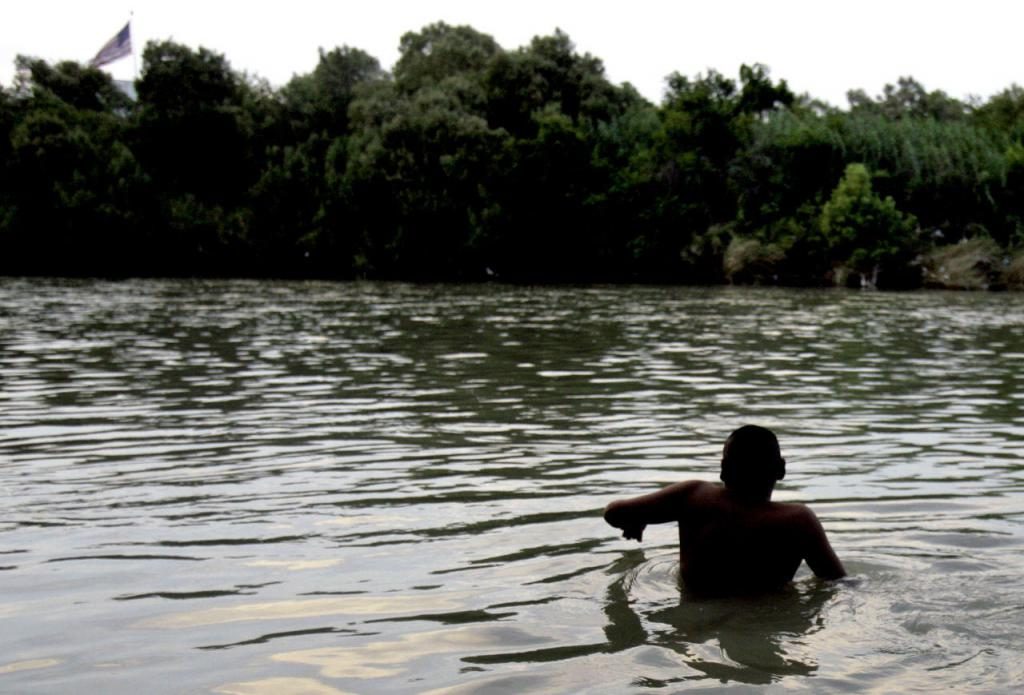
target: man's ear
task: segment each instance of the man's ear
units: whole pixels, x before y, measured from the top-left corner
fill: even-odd
[[[779,462],[779,474],[777,479],[780,480],[784,479],[785,475],[785,471],[786,461],[784,458],[780,457]]]

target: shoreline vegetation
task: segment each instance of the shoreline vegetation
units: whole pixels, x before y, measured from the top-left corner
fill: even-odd
[[[132,98],[103,72],[71,61],[54,64],[19,55],[13,86],[0,89],[0,275],[211,276],[557,283],[602,282],[983,289],[1024,289],[1024,89],[1014,84],[985,101],[962,101],[903,77],[874,97],[855,89],[842,110],[793,92],[762,65],[742,66],[736,80],[711,70],[693,77],[671,74],[661,104],[651,104],[630,85],[609,83],[599,58],[578,52],[560,30],[512,50],[470,27],[436,23],[401,37],[399,59],[390,74],[359,48],[321,49],[317,67],[278,88],[232,69],[224,55],[167,41],[147,43]]]

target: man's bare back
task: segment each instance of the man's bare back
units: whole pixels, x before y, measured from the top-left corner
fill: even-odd
[[[726,485],[697,481],[678,483],[641,497],[612,502],[605,510],[607,523],[624,530],[624,537],[640,540],[646,524],[678,522],[681,577],[688,588],[701,593],[728,594],[747,593],[775,589],[790,582],[803,560],[818,577],[833,579],[845,576],[845,571],[815,514],[804,505],[769,501],[774,481],[784,475],[784,461],[775,449],[781,473],[770,481],[739,481],[727,471],[729,447],[728,441],[722,467]]]

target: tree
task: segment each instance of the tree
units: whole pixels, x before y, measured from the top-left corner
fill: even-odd
[[[84,66],[72,61],[63,61],[53,66],[42,60],[19,55],[16,59],[17,70],[20,74],[28,76],[28,88],[35,101],[56,100],[74,109],[109,113],[116,112],[125,113],[131,109],[132,101],[122,90],[115,85],[109,75],[96,68]]]
[[[400,56],[394,67],[395,84],[400,94],[410,94],[427,87],[438,86],[446,80],[458,77],[465,78],[463,85],[478,85],[490,62],[502,50],[493,38],[468,26],[451,26],[443,22],[430,25],[418,32],[409,32],[403,35],[400,42]]]
[[[259,176],[247,193],[245,206],[253,212],[247,226],[247,243],[259,268],[274,268],[277,274],[312,274],[344,278],[352,273],[354,249],[349,230],[351,223],[340,181],[345,171],[347,143],[352,133],[348,110],[358,95],[390,80],[375,58],[359,49],[344,46],[327,51],[320,49],[318,64],[310,74],[296,76],[276,94],[271,93],[246,109],[263,114],[267,126],[256,131],[265,135],[257,139],[253,149],[260,165]]]
[[[837,129],[835,115],[822,116],[807,110],[784,109],[753,124],[750,142],[737,163],[736,178],[739,211],[736,219],[745,232],[767,242],[789,242],[781,237],[792,232],[791,220],[801,216],[800,210],[809,203],[816,211],[831,192],[831,182],[841,177],[845,164],[845,142]]]
[[[951,97],[941,90],[927,91],[923,85],[910,76],[898,78],[896,85],[886,84],[881,95],[873,99],[860,89],[848,91],[847,96],[851,112],[878,115],[891,119],[913,118],[918,119],[929,118],[941,121],[965,120],[969,111],[967,104]]]
[[[143,55],[143,71],[137,85],[139,104],[138,133],[141,157],[147,170],[161,188],[168,193],[186,193],[206,202],[223,205],[233,203],[254,179],[249,141],[253,126],[242,106],[248,86],[232,70],[223,56],[201,48],[196,51],[174,42],[148,43]]]
[[[602,62],[591,55],[578,53],[568,35],[557,29],[552,35],[534,37],[528,46],[496,55],[485,77],[488,124],[509,134],[508,167],[501,170],[494,187],[496,219],[483,243],[489,266],[501,271],[503,277],[534,280],[586,280],[621,272],[629,234],[633,227],[632,215],[621,209],[626,196],[610,199],[616,173],[637,152],[636,143],[624,141],[633,134],[627,114],[649,106],[631,86],[616,87],[607,80]],[[657,116],[649,109],[647,123],[657,125]]]
[[[647,103],[631,86],[610,84],[600,58],[579,51],[561,29],[510,51],[474,28],[440,23],[404,35],[393,77],[357,47],[321,48],[315,69],[280,88],[234,71],[223,55],[166,41],[147,44],[135,103],[104,72],[68,61],[55,64],[21,56],[15,89],[0,91],[0,260],[8,272],[221,274],[361,276],[412,279],[481,279],[496,274],[504,280],[721,282],[725,273],[735,282],[817,283],[844,272],[884,285],[913,284],[918,220],[930,239],[985,236],[1009,251],[1024,243],[1024,91],[1018,85],[971,106],[903,77],[876,97],[852,91],[849,111],[833,109],[794,94],[761,64],[743,65],[734,79],[713,71],[693,77],[671,74],[662,104]]]
[[[381,68],[378,60],[360,49],[343,46],[327,51],[320,49],[318,64],[310,74],[293,77],[281,91],[282,102],[294,132],[293,138],[300,142],[314,133],[321,133],[331,138],[349,133],[348,108],[362,85],[387,79],[387,74]]]
[[[1024,144],[1018,141],[1008,146],[1004,154],[1004,158],[1006,169],[1004,184],[999,191],[999,201],[1000,211],[1006,224],[1006,232],[1001,241],[1012,248],[1020,249],[1024,244]]]
[[[1013,83],[1010,87],[993,96],[986,102],[975,109],[972,115],[972,120],[982,127],[1007,136],[1012,139],[1020,141],[1024,138],[1024,88]]]
[[[862,162],[875,174],[874,183],[884,194],[893,196],[900,208],[916,215],[925,226],[959,235],[960,230],[971,224],[992,225],[996,211],[993,206],[995,190],[1003,176],[1005,140],[966,121],[941,121],[930,118],[908,118],[892,119],[876,115],[850,113],[836,118],[834,122],[844,146],[846,161]]]
[[[123,259],[136,249],[131,232],[138,223],[133,199],[144,179],[128,143],[130,102],[105,73],[67,61],[51,66],[40,60],[18,57],[21,74],[18,96],[3,95],[3,137],[0,147],[4,159],[0,176],[4,177],[0,202],[0,230],[8,270],[73,274],[119,273]]]
[[[914,255],[916,238],[916,221],[913,216],[900,213],[891,197],[881,198],[872,191],[870,174],[864,165],[855,163],[848,166],[843,177],[822,209],[820,220],[820,232],[830,258],[836,264],[840,277],[844,268],[859,274],[862,286],[877,287],[881,277],[889,286],[906,284],[908,280],[906,269]]]
[[[677,73],[668,77],[668,89],[662,107],[663,131],[656,146],[659,163],[656,176],[661,191],[655,204],[662,220],[653,235],[640,243],[659,274],[667,272],[666,263],[675,265],[674,279],[679,279],[679,273],[686,272],[691,280],[708,282],[720,280],[723,255],[728,244],[728,227],[736,220],[741,188],[738,165],[753,136],[754,126],[795,100],[784,81],[773,85],[764,66],[743,66],[740,71],[740,85],[713,70],[692,80]]]
[[[796,101],[796,97],[789,89],[785,80],[781,80],[777,83],[772,83],[767,66],[759,64],[749,65],[743,64],[740,68],[740,92],[736,110],[738,114],[754,115],[759,116],[766,113],[789,107]]]
[[[425,87],[407,95],[386,84],[364,94],[352,104],[353,132],[347,146],[347,163],[341,185],[351,205],[351,233],[361,236],[358,263],[362,269],[384,276],[417,279],[442,279],[483,276],[484,267],[471,260],[473,239],[485,233],[494,172],[504,165],[505,133],[493,129],[462,100],[468,78],[448,77],[439,85]]]
[[[19,118],[14,99],[10,93],[0,85],[0,244],[3,244],[3,236],[10,227],[16,207],[16,199],[12,191],[11,148],[10,134],[15,124]]]
[[[136,84],[139,97],[135,147],[146,174],[153,180],[160,230],[156,231],[161,242],[158,255],[182,273],[224,272],[234,262],[243,267],[248,253],[247,238],[251,215],[243,206],[245,194],[259,177],[258,153],[254,151],[254,120],[252,87],[231,69],[224,57],[201,47],[197,50],[169,41],[148,43],[144,51],[142,76]]]

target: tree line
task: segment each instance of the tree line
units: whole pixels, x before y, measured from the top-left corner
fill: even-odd
[[[0,274],[374,278],[431,281],[746,283],[872,285],[882,287],[1016,285],[1024,277],[1024,90],[1015,85],[983,102],[964,102],[905,77],[875,97],[853,90],[843,110],[794,93],[762,65],[742,66],[736,79],[714,72],[668,76],[663,102],[653,105],[628,84],[609,83],[599,58],[579,52],[560,30],[510,51],[471,27],[437,23],[401,37],[399,59],[388,74],[374,57],[357,48],[321,49],[316,67],[279,88],[233,70],[223,55],[166,41],[147,44],[132,99],[104,72],[78,64],[18,57],[15,83],[0,92]]]

